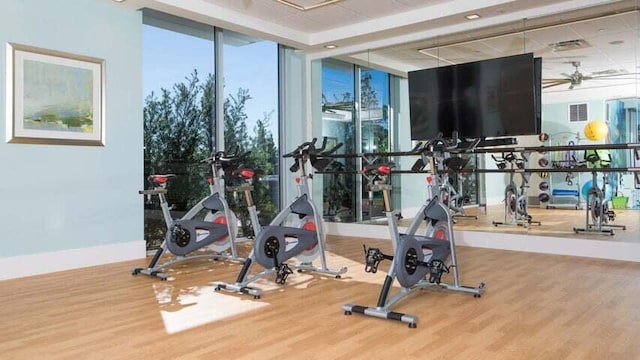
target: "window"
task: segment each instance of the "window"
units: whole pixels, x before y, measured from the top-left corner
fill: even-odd
[[[278,74],[278,44],[230,31],[224,29],[223,34],[224,44],[223,48],[224,108],[224,139],[227,150],[234,147],[243,152],[251,151],[249,159],[245,166],[256,170],[256,178],[254,182],[253,198],[259,210],[260,224],[268,224],[280,209],[279,153]],[[252,229],[244,202],[232,207],[241,220],[242,234],[248,235]]]
[[[207,194],[209,190],[207,180],[211,170],[200,161],[210,155],[214,146],[214,51],[213,28],[162,14],[145,12],[143,32],[144,166],[145,185],[147,176],[154,174],[174,174],[178,176],[168,184],[167,200],[172,207],[173,217],[179,217]],[[157,203],[145,205],[145,235],[148,250],[158,247],[164,239],[166,226]]]
[[[569,107],[569,121],[572,122],[584,122],[588,120],[588,108],[586,103],[581,103],[583,104],[570,104]]]

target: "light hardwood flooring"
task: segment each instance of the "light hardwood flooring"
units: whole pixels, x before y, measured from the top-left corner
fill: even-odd
[[[283,287],[264,282],[270,287],[258,301],[244,295],[214,292],[210,283],[215,280],[233,281],[241,266],[237,264],[207,261],[195,261],[176,266],[167,282],[142,276],[134,277],[129,274],[130,267],[145,265],[143,260],[127,262],[0,282],[0,359],[384,359],[640,359],[640,264],[582,258],[459,247],[458,254],[463,283],[474,287],[483,280],[487,285],[487,292],[479,300],[464,294],[425,290],[412,295],[396,305],[394,310],[419,316],[418,329],[410,329],[403,323],[361,316],[344,316],[341,304],[375,305],[387,262],[376,275],[363,272],[363,243],[391,252],[389,241],[331,237],[329,263],[333,266],[348,265],[350,270],[341,280],[315,275],[294,273]],[[217,320],[206,320],[242,307],[250,310]],[[176,331],[179,327],[187,328],[191,324],[200,324],[188,330]]]

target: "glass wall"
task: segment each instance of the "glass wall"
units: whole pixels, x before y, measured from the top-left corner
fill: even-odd
[[[146,180],[151,174],[174,174],[178,176],[168,184],[167,197],[175,216],[180,216],[208,193],[207,177],[211,170],[200,161],[210,155],[214,144],[214,51],[213,28],[160,14],[148,17],[145,13],[143,31],[144,166],[145,186],[149,185]],[[164,239],[166,227],[156,199],[145,199],[145,235],[148,249],[158,247]]]
[[[344,153],[365,152],[363,153],[391,151],[392,146],[390,133],[391,125],[390,86],[390,74],[378,70],[365,68],[333,59],[324,59],[322,63],[322,127],[323,135],[328,137],[330,143],[345,143],[339,151]],[[381,194],[375,192],[370,199],[366,184],[362,184],[361,175],[341,174],[325,174],[323,178],[324,202],[324,216],[328,221],[343,222],[365,221],[384,216],[384,207]],[[362,169],[362,159],[338,159],[332,163],[332,168],[326,170],[338,171]],[[389,159],[379,158],[378,163]]]
[[[386,152],[390,151],[389,123],[389,95],[390,91],[389,78],[389,74],[378,70],[361,68],[360,73],[360,103],[361,151],[365,153],[376,152]],[[385,216],[382,194],[379,192],[369,194],[366,182],[362,187],[362,220],[370,220]],[[377,160],[383,162],[389,160],[385,158]]]
[[[167,197],[174,218],[179,217],[209,193],[207,179],[212,169],[201,162],[218,149],[252,153],[242,166],[256,170],[253,199],[258,206],[261,223],[268,223],[280,208],[279,173],[278,44],[266,41],[153,11],[145,10],[143,36],[144,138],[145,179],[152,174],[176,174],[177,178],[169,180]],[[148,250],[158,247],[164,239],[166,228],[157,199],[145,199],[145,235]],[[239,220],[240,236],[252,236],[251,228],[241,194],[227,193],[226,197]],[[226,175],[226,185],[234,185],[234,179]],[[220,119],[221,124],[216,124],[216,113]]]
[[[328,137],[329,147],[340,142],[344,144],[339,153],[356,153],[355,122],[355,69],[354,65],[326,58],[322,63],[322,126],[323,136]],[[328,221],[343,222],[352,222],[356,220],[356,176],[347,174],[324,174],[323,179],[323,215]],[[342,171],[348,169],[353,170],[356,165],[355,159],[337,159],[325,170],[332,171]]]
[[[268,224],[278,211],[280,200],[279,162],[278,101],[278,43],[264,41],[224,29],[223,34],[224,44],[223,49],[224,107],[224,142],[227,149],[235,148],[242,152],[251,151],[249,159],[245,165],[257,171],[253,197],[258,207],[260,224]],[[241,220],[243,233],[247,235],[252,229],[242,200],[237,206],[231,206]]]

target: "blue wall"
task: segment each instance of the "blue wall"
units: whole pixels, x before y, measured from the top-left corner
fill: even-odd
[[[0,127],[0,197],[2,204],[0,211],[2,234],[0,238],[0,257],[7,257],[143,240],[143,217],[142,202],[136,191],[143,185],[142,160],[142,123],[141,14],[116,3],[94,0],[2,0],[0,7],[0,115],[4,122],[6,118],[6,42],[15,43],[105,59],[106,69],[106,147],[18,144],[6,144],[5,126]]]

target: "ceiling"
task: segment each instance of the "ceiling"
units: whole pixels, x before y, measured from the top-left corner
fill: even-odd
[[[580,71],[586,74],[603,71],[638,73],[639,55],[640,0],[448,0],[127,0],[121,5],[137,8],[151,8],[260,38],[278,42],[304,51],[310,59],[335,57],[378,68],[402,75],[408,71],[534,51],[536,56],[543,56],[543,77],[557,77],[575,70],[570,61],[581,61]],[[549,45],[555,42],[583,39],[587,44],[574,50],[554,51]],[[469,20],[464,17],[471,14],[481,15],[478,20]],[[333,49],[325,48],[329,44],[338,46]],[[309,10],[299,9],[320,6]],[[320,7],[326,1],[331,3]]]

